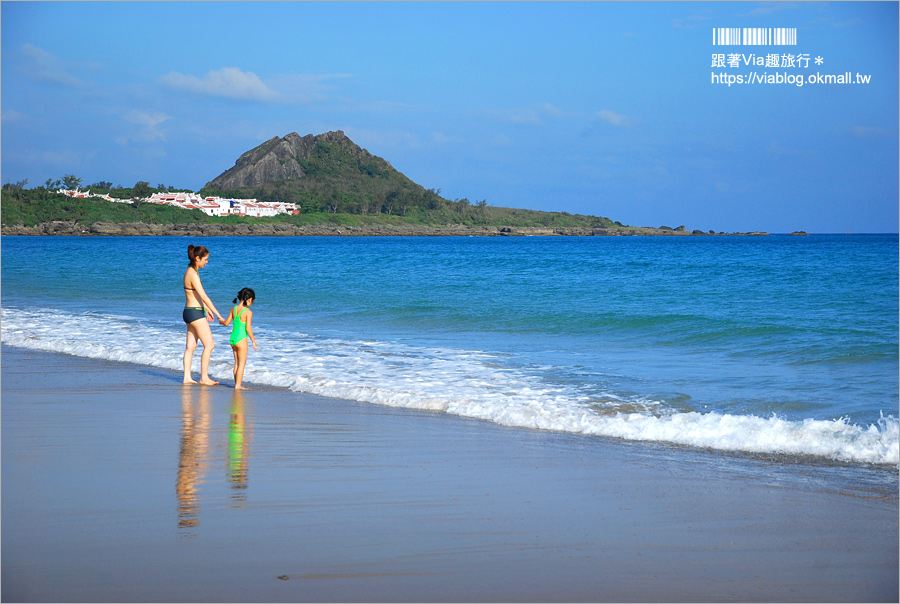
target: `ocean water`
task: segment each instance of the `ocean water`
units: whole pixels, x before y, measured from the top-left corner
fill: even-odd
[[[795,463],[834,464],[856,468],[896,468],[900,460],[898,433],[898,239],[897,235],[815,236],[806,237],[448,238],[180,238],[4,237],[2,244],[2,343],[9,345],[181,370],[185,334],[181,282],[189,242],[210,248],[210,264],[200,273],[206,290],[224,316],[240,287],[255,288],[254,329],[260,349],[250,353],[244,381],[332,397],[460,415],[514,427],[656,443]],[[231,381],[230,329],[216,325],[211,376]]]

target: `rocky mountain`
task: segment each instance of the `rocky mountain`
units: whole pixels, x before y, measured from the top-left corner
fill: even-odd
[[[225,191],[278,183],[288,180],[349,178],[389,176],[405,178],[386,161],[359,147],[339,130],[322,134],[301,136],[296,131],[280,138],[275,137],[241,155],[233,166],[205,185],[204,189]]]

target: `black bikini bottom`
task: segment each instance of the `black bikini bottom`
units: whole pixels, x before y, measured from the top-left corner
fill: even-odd
[[[206,318],[206,314],[204,308],[200,307],[185,307],[183,311],[183,319],[186,324],[189,324],[199,319]]]

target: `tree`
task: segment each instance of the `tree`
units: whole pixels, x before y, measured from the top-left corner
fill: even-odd
[[[11,192],[14,198],[21,199],[23,194],[24,188],[28,181],[28,179],[24,179],[13,183],[6,183],[3,187],[3,189]]]
[[[482,199],[484,200],[477,201],[476,204],[478,214],[483,218],[485,217],[487,203],[486,199]]]
[[[332,213],[337,213],[339,206],[341,201],[340,196],[336,188],[332,188],[328,195],[327,204]]]
[[[399,196],[399,192],[396,190],[392,190],[387,194],[385,198],[384,205],[388,215],[392,215],[394,208],[397,203]]]
[[[132,189],[132,203],[135,208],[139,207],[143,202],[147,198],[151,195],[151,190],[148,181],[138,181]]]
[[[73,174],[68,174],[62,177],[62,182],[66,190],[74,190],[79,188],[82,183],[82,179],[78,178]]]

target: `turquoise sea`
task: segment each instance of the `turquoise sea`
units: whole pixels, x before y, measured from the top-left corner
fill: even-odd
[[[245,381],[293,391],[476,418],[520,429],[569,432],[589,438],[612,438],[797,464],[827,464],[880,473],[898,466],[898,235],[772,236],[768,237],[286,238],[185,238],[3,237],[2,246],[2,338],[3,344],[180,370],[184,343],[182,276],[188,243],[208,246],[212,257],[200,277],[220,312],[226,315],[239,288],[255,288],[254,327],[260,349],[250,354]],[[229,329],[216,325],[211,375],[230,384],[232,356],[228,342]]]

